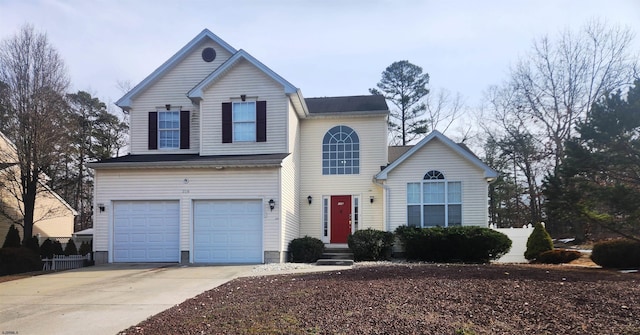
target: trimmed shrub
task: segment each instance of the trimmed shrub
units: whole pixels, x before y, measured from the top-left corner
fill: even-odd
[[[294,239],[290,242],[288,246],[289,255],[291,262],[300,263],[311,263],[315,262],[320,258],[324,251],[324,243],[320,240],[316,238],[305,236],[306,237]]]
[[[21,246],[20,235],[18,229],[12,224],[9,228],[9,229],[5,237],[5,239],[2,248],[18,248]]]
[[[52,249],[53,255],[64,255],[64,251],[61,242],[57,240],[53,240],[55,241],[52,241]]]
[[[503,256],[510,250],[512,242],[507,236],[492,229],[472,226],[459,226],[444,228],[439,227],[429,228],[400,227],[395,231],[403,245],[407,259],[434,262],[454,262],[477,263],[485,263]]]
[[[524,255],[527,260],[533,260],[537,258],[540,254],[546,251],[553,250],[553,242],[550,236],[543,225],[540,223],[535,223],[533,231],[529,237],[526,245],[527,247]]]
[[[559,264],[568,263],[581,257],[581,253],[575,250],[555,249],[553,250],[549,250],[539,254],[535,261],[536,263],[549,264]]]
[[[39,241],[37,236],[32,236],[31,238],[27,239],[23,245],[25,247],[33,251],[37,254],[40,255],[40,250]]]
[[[627,239],[616,239],[607,241],[597,242],[592,249],[591,259],[597,264],[605,268],[640,268],[640,242]]]
[[[92,252],[92,241],[88,242],[86,241],[83,241],[81,245],[78,253],[83,256],[84,256]]]
[[[39,256],[33,251],[24,247],[18,248],[4,248],[0,249],[0,276],[42,270],[42,263]]]
[[[352,252],[353,252],[355,261],[374,261],[390,259],[394,238],[393,233],[376,230],[368,228],[370,229],[359,230],[348,236],[348,245]]]
[[[78,251],[74,241],[72,240],[74,239],[69,239],[64,249],[64,255],[66,256],[73,255],[77,255],[78,253]]]
[[[53,246],[53,241],[48,238],[41,244],[40,249],[40,254],[41,258],[45,259],[49,259],[53,257],[54,253]]]

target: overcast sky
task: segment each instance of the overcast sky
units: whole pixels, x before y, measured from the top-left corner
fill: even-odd
[[[395,61],[406,60],[422,67],[430,76],[430,86],[461,93],[470,107],[478,105],[487,86],[505,81],[511,65],[530,49],[532,40],[546,34],[554,35],[566,28],[577,29],[591,19],[599,19],[629,27],[640,34],[640,1],[635,0],[445,1],[340,0],[232,1],[135,1],[113,0],[88,1],[36,0],[0,0],[0,40],[13,36],[24,23],[31,23],[38,30],[46,33],[65,61],[73,85],[72,90],[85,90],[107,102],[117,100],[122,94],[117,85],[117,81],[128,81],[136,85],[206,27],[236,49],[244,49],[300,89],[305,97],[356,95],[366,94],[379,81],[382,70]],[[640,50],[640,36],[636,36],[635,50]]]

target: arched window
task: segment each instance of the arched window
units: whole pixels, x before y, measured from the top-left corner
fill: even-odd
[[[322,160],[322,171],[323,175],[346,174],[359,174],[359,164],[360,160],[359,149],[359,139],[357,134],[351,127],[340,125],[332,128],[326,133],[323,139]]]
[[[462,225],[462,183],[459,181],[450,181],[446,179],[444,174],[436,170],[430,170],[424,176],[422,181],[409,183],[407,185],[407,222],[409,226],[425,227],[442,226],[440,227]]]
[[[431,170],[426,173],[423,179],[426,180],[436,180],[441,179],[441,180],[445,179],[444,175],[439,171],[435,170]]]

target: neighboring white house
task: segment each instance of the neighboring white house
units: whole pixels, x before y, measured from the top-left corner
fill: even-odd
[[[261,263],[286,261],[288,244],[292,239],[307,235],[319,238],[328,244],[344,244],[349,234],[358,229],[372,228],[388,231],[406,223],[426,226],[441,225],[487,225],[487,183],[498,175],[471,153],[436,131],[393,162],[389,161],[387,143],[388,106],[382,96],[361,96],[304,98],[300,90],[243,50],[236,50],[210,31],[205,29],[116,103],[130,114],[130,155],[89,164],[95,171],[94,251],[97,263],[112,262]]]
[[[16,223],[22,223],[24,210],[21,200],[21,191],[19,183],[19,169],[17,165],[18,159],[15,146],[4,134],[0,133],[0,241],[3,241],[11,225],[16,224],[22,239],[23,231],[22,226]],[[70,238],[74,231],[74,219],[77,213],[71,206],[45,184],[40,183],[38,190],[34,212],[33,236],[39,236],[43,239],[48,237],[59,238]]]

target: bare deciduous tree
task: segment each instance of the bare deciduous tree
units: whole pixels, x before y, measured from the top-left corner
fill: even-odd
[[[46,34],[36,32],[32,26],[26,25],[20,29],[16,35],[3,41],[0,47],[0,81],[6,85],[6,104],[0,128],[15,145],[18,171],[19,191],[24,211],[23,230],[25,240],[32,237],[36,197],[44,168],[53,164],[66,145],[60,142],[66,137],[60,135],[64,128],[62,114],[67,109],[64,95],[69,83],[64,63],[57,51],[48,41]]]
[[[534,41],[531,53],[517,64],[511,73],[512,86],[518,95],[517,105],[512,106],[513,112],[521,113],[523,119],[532,120],[527,124],[533,134],[546,136],[548,142],[545,144],[553,160],[553,167],[558,166],[564,155],[564,141],[568,140],[577,122],[584,119],[595,101],[605,95],[630,85],[633,78],[633,71],[637,61],[630,49],[634,35],[630,30],[616,26],[609,26],[600,21],[591,21],[581,30],[577,32],[566,30],[555,41],[546,36]]]

